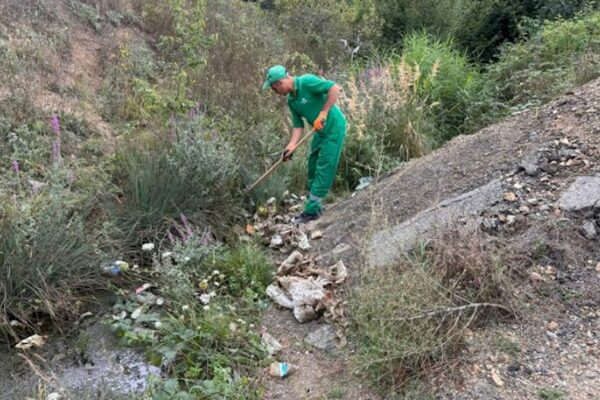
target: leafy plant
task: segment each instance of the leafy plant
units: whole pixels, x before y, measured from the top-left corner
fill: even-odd
[[[260,399],[260,391],[250,377],[266,356],[254,324],[258,323],[260,312],[265,306],[264,297],[264,288],[271,278],[271,267],[262,253],[257,249],[245,246],[229,249],[199,241],[192,226],[184,224],[182,235],[186,240],[176,239],[173,251],[155,261],[156,279],[160,283],[157,288],[124,298],[113,307],[115,315],[110,323],[115,331],[128,345],[140,346],[145,350],[150,361],[167,371],[170,378],[153,382],[146,395],[153,399],[196,398],[233,399]]]

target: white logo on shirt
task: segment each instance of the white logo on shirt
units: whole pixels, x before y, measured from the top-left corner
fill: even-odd
[[[301,98],[301,104],[306,104],[308,101],[306,98]]]

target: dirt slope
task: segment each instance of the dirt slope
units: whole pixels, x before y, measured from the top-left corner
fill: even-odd
[[[321,264],[328,265],[342,258],[356,283],[361,271],[366,270],[365,251],[373,235],[386,227],[398,225],[446,200],[483,186],[494,180],[501,180],[503,187],[521,180],[528,185],[525,189],[543,196],[548,203],[546,214],[552,213],[553,203],[563,190],[579,175],[597,175],[600,169],[600,80],[595,80],[538,109],[521,113],[472,135],[457,137],[442,148],[422,158],[406,163],[365,190],[352,197],[328,206],[325,215],[311,229],[323,230],[324,240],[312,242],[314,256],[321,257]],[[461,379],[453,387],[442,381],[434,391],[443,399],[498,399],[537,398],[541,389],[559,387],[564,396],[556,398],[590,399],[600,393],[600,365],[597,348],[600,297],[595,289],[600,281],[594,267],[600,256],[590,249],[589,262],[576,271],[566,271],[568,283],[559,290],[577,293],[577,300],[564,299],[561,295],[532,299],[527,312],[532,314],[521,321],[473,333],[467,350]],[[306,335],[319,328],[324,321],[301,325],[295,322],[290,312],[273,307],[263,322],[270,333],[281,340],[285,347],[280,358],[300,366],[300,372],[280,381],[267,378],[267,399],[374,399],[378,397],[348,373],[347,352],[322,352],[302,342]],[[540,151],[558,151],[562,139],[576,145],[583,158],[573,162],[552,161],[552,168],[563,168],[547,180],[528,177],[519,166],[523,160]],[[497,339],[504,343],[518,343],[516,354],[507,355],[503,349],[489,345]],[[503,381],[500,387],[490,379],[490,369],[499,370]],[[559,333],[546,334],[549,320],[558,321]],[[593,250],[594,246],[591,242],[584,245]]]
[[[524,157],[550,140],[566,137],[581,139],[590,144],[597,144],[600,139],[600,80],[596,80],[538,109],[528,111],[511,117],[498,124],[486,128],[473,135],[456,137],[442,148],[424,157],[409,162],[382,178],[380,182],[355,196],[327,207],[325,214],[317,226],[327,237],[316,250],[327,258],[337,258],[331,251],[337,247],[340,251],[350,245],[348,250],[341,253],[350,266],[359,257],[357,252],[370,230],[369,225],[374,218],[383,216],[388,225],[395,225],[444,200],[472,190],[516,168]]]

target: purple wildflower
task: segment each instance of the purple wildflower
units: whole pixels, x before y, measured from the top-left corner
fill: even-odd
[[[57,135],[55,136],[60,137],[60,123],[59,118],[57,115],[53,115],[51,119],[51,125],[53,132]]]
[[[193,235],[193,232],[190,225],[188,220],[186,216],[182,213],[181,215],[181,219],[182,223],[185,228],[187,232],[187,236],[190,237]]]
[[[20,173],[19,172],[19,164],[17,160],[12,160],[11,163],[13,172],[16,174]]]

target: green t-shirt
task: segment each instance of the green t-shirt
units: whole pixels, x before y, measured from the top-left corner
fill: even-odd
[[[295,93],[288,94],[288,106],[292,115],[293,128],[304,128],[303,117],[312,125],[323,107],[327,99],[327,93],[331,87],[336,83],[332,81],[323,79],[311,74],[294,77]],[[346,121],[344,115],[338,106],[335,104],[331,107],[322,133],[328,132],[332,129],[345,127]]]

